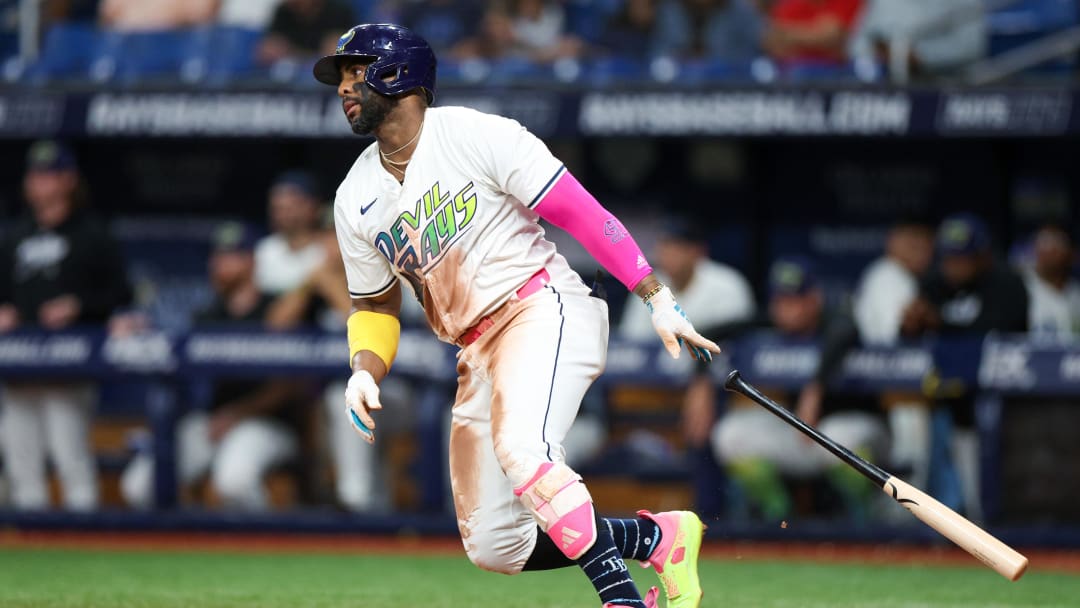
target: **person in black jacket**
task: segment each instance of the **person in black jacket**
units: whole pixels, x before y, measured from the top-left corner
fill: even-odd
[[[80,180],[72,151],[57,142],[37,142],[30,149],[23,189],[30,214],[14,226],[0,248],[0,333],[21,329],[60,331],[75,325],[102,325],[116,309],[130,302],[131,293],[120,251],[103,225],[93,219],[81,201]],[[49,506],[45,469],[46,448],[62,482],[64,507],[74,510],[91,510],[98,504],[98,490],[95,467],[87,436],[94,399],[94,385],[81,382],[33,382],[7,381],[3,388],[3,452],[13,506],[20,509],[40,509]]]
[[[939,227],[936,239],[938,265],[921,283],[919,296],[905,309],[900,332],[907,337],[937,335],[943,338],[981,338],[990,332],[1027,333],[1029,321],[1029,295],[1021,276],[995,257],[988,228],[980,218],[966,212],[947,217]],[[936,372],[946,380],[938,383],[937,406],[950,412],[955,429],[949,440],[963,495],[963,507],[971,518],[981,517],[978,463],[978,445],[974,425],[974,396],[968,385],[973,381],[974,371],[953,370],[958,366],[955,356],[947,360],[940,356],[935,359]],[[946,355],[949,350],[939,349],[935,354]]]
[[[799,392],[795,414],[838,442],[869,459],[883,452],[886,433],[881,417],[859,407],[859,403],[834,398],[824,401],[827,382],[838,372],[847,352],[858,343],[857,331],[849,310],[827,306],[811,262],[801,257],[776,259],[770,271],[768,318],[737,328],[765,327],[792,341],[815,340],[821,347],[821,356],[812,380]],[[824,475],[844,501],[852,516],[865,517],[868,494],[874,489],[848,467],[769,412],[757,406],[740,407],[737,401],[712,430],[711,443],[718,462],[722,462],[730,477],[739,485],[750,502],[767,520],[781,519],[791,513],[792,502],[782,477],[807,479]],[[735,328],[730,327],[711,334],[717,337],[731,334]]]

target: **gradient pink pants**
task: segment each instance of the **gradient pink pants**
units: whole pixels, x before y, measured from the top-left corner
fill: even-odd
[[[588,290],[569,268],[556,270],[549,266],[552,284],[522,301],[513,300],[496,313],[495,325],[458,355],[459,386],[452,414],[450,445],[451,482],[460,533],[469,558],[482,569],[511,574],[519,573],[535,547],[537,526],[532,514],[515,497],[513,489],[529,480],[543,462],[562,462],[565,454],[561,443],[576,416],[584,394],[605,366],[608,334],[607,303],[588,295]]]

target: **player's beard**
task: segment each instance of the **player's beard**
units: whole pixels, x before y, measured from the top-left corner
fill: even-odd
[[[382,124],[398,103],[398,98],[380,94],[371,89],[366,83],[359,83],[354,88],[360,97],[361,111],[355,118],[350,120],[350,125],[354,133],[360,135],[369,135]]]

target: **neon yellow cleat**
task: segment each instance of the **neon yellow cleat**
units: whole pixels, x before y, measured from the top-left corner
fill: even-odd
[[[642,562],[643,566],[652,566],[656,571],[661,581],[668,599],[667,608],[699,608],[703,594],[698,577],[697,564],[705,527],[697,515],[688,511],[676,511],[653,514],[644,510],[638,512],[638,516],[651,520],[659,526],[661,533],[660,540],[647,562]]]

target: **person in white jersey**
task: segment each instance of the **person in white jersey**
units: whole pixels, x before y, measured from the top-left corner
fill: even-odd
[[[1035,339],[1069,341],[1075,339],[1080,332],[1080,283],[1073,276],[1075,253],[1072,241],[1067,232],[1058,226],[1048,225],[1037,231],[1034,240],[1034,257],[1032,267],[1024,270],[1023,277],[1030,297],[1029,318],[1029,332]]]
[[[428,322],[439,339],[459,346],[459,383],[449,441],[451,481],[459,528],[467,556],[480,568],[508,574],[579,564],[607,607],[656,607],[657,588],[641,597],[622,559],[638,560],[657,569],[672,607],[699,607],[702,593],[696,570],[704,525],[692,512],[640,513],[637,519],[599,518],[581,477],[565,464],[560,442],[573,421],[585,391],[604,368],[608,330],[607,304],[594,296],[545,237],[539,218],[567,231],[650,308],[655,329],[673,358],[685,344],[695,358],[708,359],[720,349],[697,333],[618,219],[602,207],[533,134],[513,120],[459,107],[433,107],[437,61],[428,43],[406,28],[385,23],[354,26],[341,37],[335,54],[319,60],[313,70],[318,81],[335,86],[354,133],[374,136],[336,192],[335,223],[354,309],[347,322],[352,376],[344,397],[356,430],[369,442],[375,442],[373,410],[380,409],[378,384],[390,370],[396,353],[403,282],[423,304]]]

